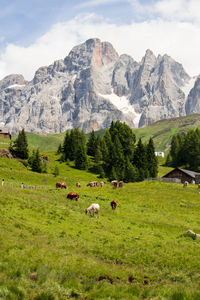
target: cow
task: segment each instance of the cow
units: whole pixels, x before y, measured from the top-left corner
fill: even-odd
[[[58,182],[57,184],[56,182],[56,188],[62,188],[66,189],[66,185],[67,184],[63,183]]]
[[[187,187],[189,183],[187,182],[189,181],[185,181],[183,184],[183,188]]]
[[[117,206],[117,202],[114,200],[113,199],[110,203],[110,204],[112,208],[112,210],[115,210]]]
[[[113,188],[117,188],[118,186],[118,181],[116,180],[114,180],[110,183],[113,185]]]
[[[119,181],[118,186],[122,188],[124,186],[124,182],[123,181]]]
[[[73,200],[78,201],[79,197],[80,196],[76,193],[74,193],[70,192],[69,194],[68,192],[67,198]]]
[[[100,183],[101,188],[102,187],[104,187],[104,183],[105,184],[102,180]]]
[[[75,186],[80,188],[81,186],[80,182],[78,182],[75,184],[77,185]]]
[[[98,186],[98,182],[96,181],[92,181],[88,183],[87,186],[93,187],[97,187]]]
[[[97,216],[100,210],[100,208],[99,204],[94,203],[90,205],[85,211],[86,214],[90,213],[89,214],[94,216],[94,214],[97,214]]]

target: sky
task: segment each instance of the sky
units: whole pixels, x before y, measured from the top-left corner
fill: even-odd
[[[35,72],[39,67],[52,64],[56,60],[65,58],[73,47],[85,41],[90,38],[99,38],[103,41],[109,41],[114,47],[120,55],[124,53],[131,55],[135,60],[139,62],[145,54],[147,49],[151,49],[155,55],[161,54],[162,55],[167,54],[177,61],[182,64],[187,73],[191,76],[200,75],[200,0],[82,0],[0,0],[0,80],[10,74],[22,74],[26,80],[31,80]]]

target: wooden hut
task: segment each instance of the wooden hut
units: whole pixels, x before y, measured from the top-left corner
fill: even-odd
[[[5,138],[11,139],[11,133],[10,135],[9,131],[5,130],[0,128],[0,137]]]
[[[190,183],[198,183],[197,180],[198,177],[199,179],[200,173],[184,169],[179,168],[175,168],[175,169],[171,171],[162,177],[165,178],[175,178],[180,179],[183,184],[186,180],[187,181]]]

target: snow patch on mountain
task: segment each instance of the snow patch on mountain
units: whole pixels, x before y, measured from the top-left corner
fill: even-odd
[[[14,84],[7,87],[9,89],[15,88],[18,89],[21,89],[25,87],[25,85]]]
[[[135,126],[136,127],[138,127],[139,122],[141,115],[142,114],[136,113],[134,108],[129,102],[128,98],[125,96],[120,97],[113,92],[113,88],[111,94],[101,94],[99,93],[97,94],[105,99],[110,101],[117,109],[121,111],[125,114],[127,114],[132,115]]]

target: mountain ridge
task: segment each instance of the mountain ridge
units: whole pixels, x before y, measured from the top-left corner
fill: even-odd
[[[96,37],[74,47],[64,59],[58,60],[49,66],[43,66],[36,71],[33,79],[28,82],[20,75],[9,75],[0,81],[0,122],[4,123],[6,128],[14,134],[24,127],[26,131],[44,134],[62,132],[77,127],[87,132],[109,127],[111,121],[119,120],[126,123],[131,127],[143,127],[161,119],[183,116],[187,114],[200,112],[199,76],[196,80],[187,98],[184,88],[192,79],[185,71],[182,65],[166,55],[156,57],[151,50],[147,50],[141,62],[137,62],[130,56],[126,54],[119,55],[109,42],[102,42]]]

